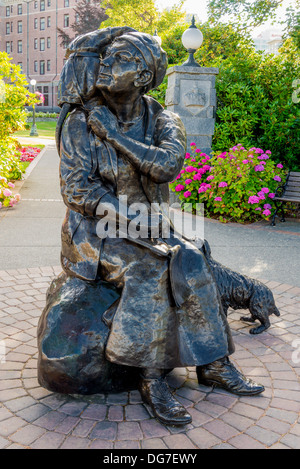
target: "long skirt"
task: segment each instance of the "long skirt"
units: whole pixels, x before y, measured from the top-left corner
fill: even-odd
[[[143,368],[157,368],[168,369],[176,367],[204,365],[234,353],[234,347],[227,319],[223,311],[220,296],[211,270],[203,253],[191,242],[173,237],[160,242],[164,247],[173,248],[180,245],[183,281],[187,283],[190,293],[179,307],[174,301],[175,292],[170,279],[170,259],[159,255],[147,248],[127,239],[106,239],[101,253],[100,266],[101,279],[121,289],[121,297],[104,317],[110,328],[106,349],[106,358],[112,363]]]

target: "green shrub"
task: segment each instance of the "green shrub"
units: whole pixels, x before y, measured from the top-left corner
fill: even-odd
[[[215,132],[213,139],[213,150],[220,151],[233,145],[238,141],[247,147],[254,146],[271,149],[274,161],[284,162],[289,169],[296,171],[300,169],[300,106],[294,103],[292,99],[293,91],[293,81],[300,76],[300,55],[290,39],[288,40],[278,56],[259,54],[246,48],[241,48],[238,54],[233,58],[226,59],[220,65],[220,74],[216,83],[218,102],[217,116]]]
[[[54,113],[37,111],[35,113],[35,117],[44,119],[46,120],[51,118],[52,119],[58,119],[59,115],[59,113]],[[31,111],[27,111],[26,117],[28,118],[32,118],[33,116],[33,112]]]
[[[176,180],[171,183],[171,189],[178,193],[180,201],[192,205],[195,212],[199,203],[203,203],[206,216],[216,218],[223,222],[229,221],[242,223],[255,221],[262,218],[269,219],[272,213],[275,191],[280,182],[285,178],[285,172],[282,164],[276,164],[270,157],[271,151],[267,150],[266,152],[259,148],[252,148],[248,151],[240,144],[232,148],[227,152],[216,152],[212,158],[196,148],[195,144],[191,144],[192,153],[187,153],[184,167],[181,171]]]
[[[20,68],[12,63],[12,59],[4,52],[0,52],[0,81],[1,85],[0,108],[0,173],[1,181],[19,179],[22,173],[19,158],[17,154],[17,150],[18,142],[11,136],[15,131],[24,129],[26,117],[25,105],[30,105],[36,102],[36,96],[28,91],[26,87],[27,83],[25,76],[21,73]],[[4,201],[1,202],[4,206]]]

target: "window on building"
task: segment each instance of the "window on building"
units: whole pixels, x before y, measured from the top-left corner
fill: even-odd
[[[49,72],[51,69],[51,60],[47,60],[47,71]]]
[[[23,30],[22,25],[22,21],[18,21],[17,27],[18,33],[22,33],[22,28]]]
[[[45,11],[45,0],[40,0],[40,11]]]
[[[49,15],[47,18],[47,27],[51,27],[51,18]]]
[[[10,44],[11,54],[13,51],[13,41],[12,40]]]
[[[42,60],[40,62],[40,75],[44,75],[45,73],[45,62],[46,61]]]
[[[49,99],[48,98],[48,93],[47,89],[49,88],[46,86],[37,86],[37,91],[44,95],[44,101],[36,105],[39,106],[48,106]],[[47,93],[46,95],[45,91],[47,91]]]
[[[22,44],[22,40],[18,40],[17,45],[17,51],[18,53],[22,53],[23,51]]]
[[[51,0],[47,0],[47,6],[50,7],[51,5]]]
[[[45,30],[45,18],[43,17],[41,18],[40,19],[40,30]]]
[[[75,16],[75,22],[78,23],[79,21],[79,13],[76,13]]]
[[[51,48],[51,39],[49,36],[47,39],[47,47],[48,49]]]
[[[18,65],[20,68],[22,72],[23,70],[23,66],[22,62],[18,62],[17,66]]]
[[[34,29],[37,29],[38,27],[38,19],[36,18],[34,18]]]
[[[6,9],[6,17],[9,17],[10,15],[10,6],[7,6]]]
[[[69,7],[69,0],[64,0],[64,7]]]
[[[38,7],[38,3],[36,0],[34,3],[34,9],[37,9]]]
[[[12,42],[8,41],[6,43],[6,53],[10,54],[11,52],[11,43]]]
[[[38,70],[38,61],[34,61],[34,72],[36,72],[37,74]]]
[[[13,31],[13,22],[11,22],[11,25],[10,30],[12,34]]]
[[[45,51],[45,38],[40,38],[40,51]]]
[[[49,104],[49,88],[48,86],[44,86],[43,89],[44,101],[43,105],[46,106],[50,105]]]
[[[65,14],[64,17],[64,27],[69,27],[69,14]]]
[[[10,34],[11,30],[10,32],[10,24],[8,21],[6,24],[6,34]]]
[[[18,4],[17,9],[17,13],[18,15],[22,15],[22,4]]]
[[[36,38],[34,38],[34,49],[37,50],[38,48],[38,39]]]

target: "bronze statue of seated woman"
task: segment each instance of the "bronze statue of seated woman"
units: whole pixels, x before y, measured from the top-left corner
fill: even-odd
[[[244,377],[230,362],[229,357],[235,350],[215,277],[204,252],[189,240],[177,237],[172,227],[169,236],[151,237],[152,216],[151,207],[168,203],[168,183],[177,176],[182,167],[186,150],[186,136],[184,127],[178,116],[166,110],[146,93],[160,84],[165,76],[167,61],[166,54],[152,36],[126,28],[108,28],[78,37],[71,43],[59,86],[59,103],[62,108],[57,129],[57,142],[60,159],[61,194],[68,210],[62,228],[62,274],[54,280],[47,294],[47,303],[39,324],[39,383],[55,392],[87,394],[116,391],[138,387],[145,402],[151,406],[156,417],[165,424],[181,425],[191,422],[191,416],[172,394],[165,379],[167,372],[176,367],[196,366],[200,384],[218,386],[239,395],[257,395],[265,388]],[[125,199],[129,207],[141,203],[146,209],[139,222],[149,228],[141,237],[123,236],[120,226],[134,226],[134,217],[121,205]],[[116,211],[116,236],[100,236],[98,227],[111,207]],[[168,214],[157,212],[156,227],[159,231]]]

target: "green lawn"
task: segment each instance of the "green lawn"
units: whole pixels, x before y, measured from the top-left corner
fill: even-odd
[[[56,122],[54,121],[44,121],[40,122],[36,122],[37,129],[39,138],[48,138],[53,139],[55,138],[55,134]],[[13,136],[20,137],[29,137],[32,124],[33,123],[29,123],[29,129],[21,131],[16,132]]]

